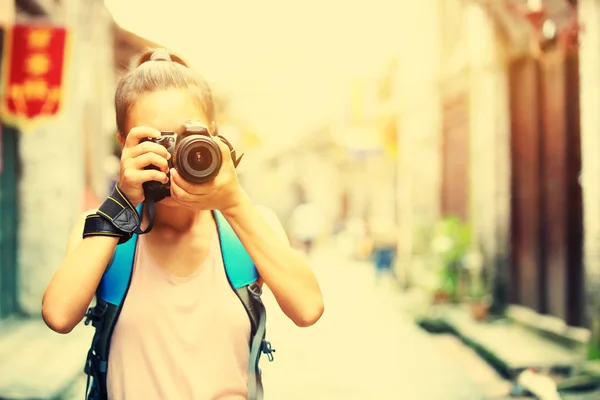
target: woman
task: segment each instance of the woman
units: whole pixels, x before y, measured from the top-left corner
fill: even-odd
[[[253,205],[239,184],[228,147],[217,139],[222,151],[223,164],[216,178],[207,183],[195,184],[183,180],[175,169],[169,170],[167,160],[170,156],[165,147],[141,139],[160,137],[160,131],[178,131],[185,120],[203,121],[214,136],[216,128],[212,95],[206,83],[178,57],[165,51],[142,54],[136,68],[123,77],[117,86],[115,97],[117,136],[122,148],[118,188],[135,207],[144,200],[143,183],[149,181],[169,182],[169,171],[171,196],[157,203],[153,229],[147,234],[139,236],[131,285],[111,340],[107,380],[108,399],[245,399],[247,395],[248,341],[250,327],[247,314],[228,284],[221,257],[217,229],[211,210],[219,210],[233,229],[256,265],[260,278],[270,289],[284,313],[299,327],[314,325],[323,312],[323,301],[318,282],[303,258],[290,247],[281,224],[270,210]],[[55,273],[43,297],[42,315],[47,325],[56,332],[69,333],[82,319],[120,239],[101,235],[81,239],[86,217],[96,211],[91,211],[83,215],[72,231],[65,258]],[[160,169],[145,169],[150,163]],[[141,222],[147,225],[147,214]]]

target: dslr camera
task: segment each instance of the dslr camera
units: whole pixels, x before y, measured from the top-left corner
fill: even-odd
[[[178,134],[174,132],[161,132],[161,138],[145,138],[141,142],[150,141],[164,146],[172,156],[168,161],[169,169],[175,168],[184,180],[194,183],[202,183],[210,181],[217,176],[222,164],[222,154],[219,146],[204,124],[199,121],[189,120],[183,124],[183,131]],[[165,184],[155,181],[150,181],[143,184],[145,199],[156,202],[170,196],[170,181]],[[224,137],[217,135],[230,149],[232,159],[236,168],[241,158],[237,159],[233,147]],[[150,165],[145,169],[158,169],[155,165]]]

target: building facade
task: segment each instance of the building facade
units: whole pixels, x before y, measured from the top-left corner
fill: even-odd
[[[448,216],[456,216],[467,224],[471,232],[471,251],[479,256],[483,273],[499,310],[510,304],[519,304],[577,325],[583,323],[583,269],[581,260],[582,226],[581,188],[578,181],[580,166],[578,52],[572,44],[577,36],[577,14],[572,1],[550,0],[534,3],[511,1],[506,2],[433,0],[414,7],[406,16],[406,30],[430,33],[417,42],[402,41],[404,62],[400,65],[395,93],[399,124],[398,202],[401,233],[398,246],[402,250],[397,274],[409,283],[426,265],[430,234],[436,222]]]
[[[66,27],[68,34],[68,45],[65,52],[63,82],[63,104],[59,115],[39,123],[10,125],[7,121],[2,124],[2,186],[1,237],[2,249],[0,315],[7,316],[12,314],[39,315],[41,310],[41,297],[52,275],[64,256],[65,247],[72,227],[83,209],[90,206],[90,198],[103,198],[108,192],[108,177],[104,167],[106,157],[110,154],[114,123],[112,99],[115,79],[113,44],[114,23],[102,1],[84,2],[74,0],[46,1],[18,0],[15,5],[15,19],[7,24]],[[11,57],[5,48],[1,57]]]

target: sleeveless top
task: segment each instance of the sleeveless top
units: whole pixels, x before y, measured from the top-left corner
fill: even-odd
[[[247,387],[249,356],[250,322],[243,305],[229,285],[223,263],[218,238],[210,248],[206,259],[192,275],[182,278],[174,276],[159,266],[149,253],[145,237],[140,235],[131,285],[111,340],[107,380],[108,400],[245,400],[247,396]]]

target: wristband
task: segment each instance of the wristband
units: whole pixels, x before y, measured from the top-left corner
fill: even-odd
[[[134,233],[141,233],[140,228],[141,220],[135,208],[118,187],[117,183],[112,192],[107,198],[97,211],[97,214],[103,217],[120,231],[130,234]]]
[[[140,218],[136,210],[131,203],[120,190],[116,184],[114,189],[104,202],[98,209],[97,212],[86,217],[83,234],[83,238],[94,236],[102,236],[119,237],[119,244],[127,242],[133,235],[133,233],[142,233],[140,229]]]
[[[87,216],[85,222],[82,238],[96,236],[119,237],[118,245],[127,242],[132,236],[132,234],[120,230],[102,216],[96,213]]]

